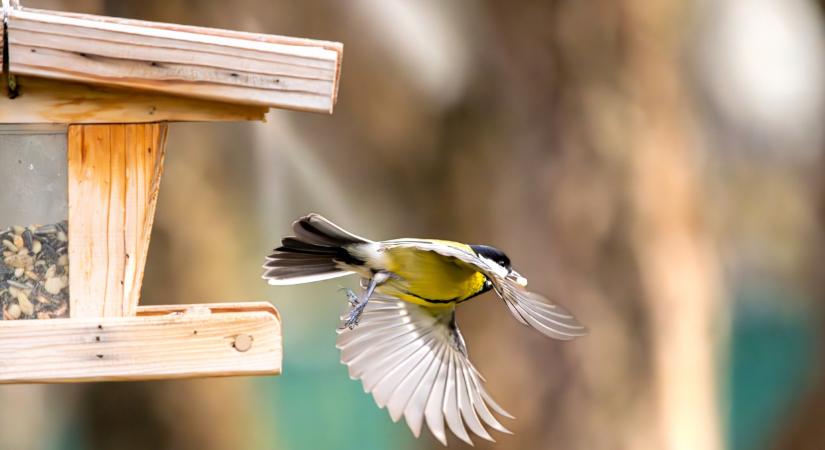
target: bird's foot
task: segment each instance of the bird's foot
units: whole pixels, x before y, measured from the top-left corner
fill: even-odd
[[[358,324],[361,316],[376,288],[378,286],[384,283],[394,275],[388,272],[378,272],[370,279],[363,296],[360,297],[347,288],[346,292],[349,302],[352,307],[347,316],[344,322],[344,326],[352,331]]]
[[[351,307],[353,307],[357,306],[360,302],[358,295],[351,289],[347,288],[342,288],[346,295],[349,303]]]
[[[348,314],[344,322],[345,327],[351,330],[355,328],[359,323],[362,314],[368,302],[362,302],[354,305]]]
[[[367,302],[361,299],[352,289],[344,288],[343,290],[347,297],[348,302],[351,307],[344,319],[344,323],[341,329],[346,328],[352,330],[358,325],[361,316],[366,306]]]

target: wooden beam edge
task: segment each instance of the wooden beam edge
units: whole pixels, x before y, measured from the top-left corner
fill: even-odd
[[[57,123],[88,124],[128,123],[226,121],[264,121],[269,107],[215,101],[160,94],[132,89],[101,86],[31,77],[17,77],[19,97],[12,99],[0,94],[0,123]]]
[[[137,317],[34,320],[0,322],[0,384],[25,383],[56,383],[102,381],[124,381],[253,375],[279,375],[282,367],[282,345],[280,317],[273,306],[264,302],[140,307]]]
[[[257,93],[262,87],[254,83],[221,89],[204,79],[199,81],[166,79],[161,82],[150,77],[142,81],[136,74],[140,66],[148,62],[137,58],[134,62],[136,70],[126,74],[99,76],[91,72],[84,74],[65,71],[63,61],[59,67],[31,66],[10,61],[11,73],[60,80],[85,82],[100,85],[132,87],[141,91],[154,92],[240,104],[292,109],[302,111],[327,113],[331,114],[337,101],[344,44],[337,42],[201,27],[118,18],[26,8],[9,9],[9,29],[13,28],[17,20],[31,20],[38,18],[46,22],[66,23],[72,26],[106,29],[117,27],[127,28],[137,33],[145,33],[149,36],[203,43],[231,41],[242,47],[258,48],[265,53],[266,46],[299,52],[294,55],[332,62],[331,84],[329,91],[322,93],[323,105],[299,97],[305,95],[322,95],[318,92],[285,91],[273,97]],[[10,52],[13,56],[17,45],[10,36]]]

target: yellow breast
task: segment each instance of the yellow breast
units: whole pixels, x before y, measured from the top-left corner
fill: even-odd
[[[395,296],[411,303],[429,306],[448,305],[465,300],[481,291],[486,280],[485,276],[470,266],[454,258],[446,257],[433,252],[419,250],[403,247],[387,248],[383,261],[387,269],[402,278],[397,280],[392,280],[376,289],[383,294]],[[439,241],[439,243],[469,250],[467,245],[446,241]]]

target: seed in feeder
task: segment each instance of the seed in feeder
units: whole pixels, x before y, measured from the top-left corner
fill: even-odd
[[[68,266],[67,221],[59,224],[44,225],[20,226],[0,230],[0,295],[0,302],[3,312],[1,319],[67,317],[69,312],[68,285]],[[9,309],[13,304],[15,307],[10,315]]]
[[[4,259],[5,264],[11,267],[17,268],[21,267],[23,268],[32,267],[34,262],[32,257],[28,255],[17,254],[8,257]]]
[[[60,293],[64,286],[60,278],[55,277],[47,279],[44,285],[45,290],[49,293],[55,295]]]
[[[29,315],[34,315],[34,306],[29,300],[27,295],[21,292],[20,292],[17,297],[20,309],[24,314]]]
[[[6,311],[6,312],[11,319],[19,319],[21,315],[21,308],[16,304],[11,304]]]
[[[13,242],[7,240],[3,240],[3,244],[10,252],[17,253],[19,249],[18,248]]]
[[[28,229],[26,229],[23,233],[22,235],[23,243],[26,248],[31,251],[32,250],[33,240],[32,232]]]
[[[58,230],[57,226],[53,224],[51,224],[42,226],[36,228],[35,233],[37,235],[50,235],[54,233]]]
[[[8,280],[7,283],[8,284],[10,288],[14,288],[18,290],[19,291],[28,291],[33,289],[33,286],[14,280]]]

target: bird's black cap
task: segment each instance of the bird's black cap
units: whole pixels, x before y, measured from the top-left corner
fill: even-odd
[[[511,268],[511,262],[509,258],[505,253],[498,249],[490,246],[482,245],[472,245],[470,246],[478,256],[484,257],[493,261],[508,269]]]

